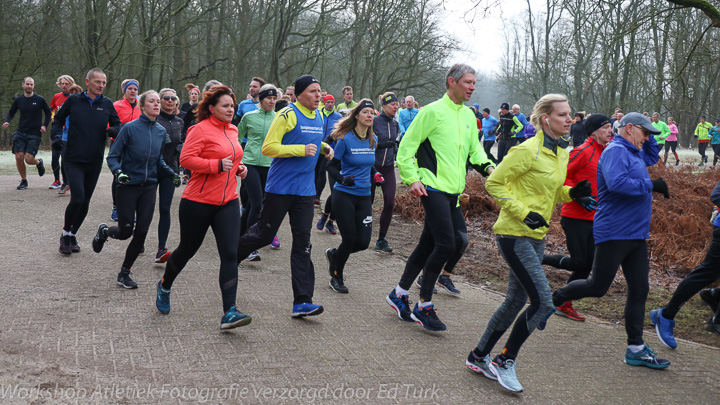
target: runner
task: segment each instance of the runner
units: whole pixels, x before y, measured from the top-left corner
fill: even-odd
[[[65,211],[64,224],[60,240],[59,252],[66,255],[80,251],[76,235],[87,214],[90,201],[102,169],[106,141],[107,137],[114,138],[117,134],[121,124],[111,100],[102,95],[106,85],[106,75],[101,69],[95,68],[89,71],[85,80],[87,91],[69,97],[55,116],[52,131],[54,137],[61,133],[64,126],[68,128],[67,140],[63,154],[63,161],[69,185],[72,189],[71,198]]]
[[[701,161],[699,166],[704,166],[708,159],[706,155],[706,150],[708,145],[710,141],[709,131],[712,127],[712,123],[706,122],[706,116],[700,116],[700,123],[696,127],[694,132],[694,136],[698,141],[698,151],[701,157]]]
[[[238,104],[237,113],[233,120],[233,125],[238,125],[243,115],[251,111],[257,110],[260,106],[259,94],[261,87],[266,84],[262,78],[258,77],[253,77],[249,85],[249,92],[250,98],[242,101]],[[246,139],[242,139],[241,146],[245,146]]]
[[[573,145],[573,149],[574,148],[581,146],[584,144],[587,137],[587,133],[584,127],[585,112],[577,112],[575,115],[575,120],[571,127],[570,133]]]
[[[333,95],[327,95],[323,97],[323,105],[320,109],[323,116],[323,138],[324,140],[329,137],[334,128],[336,123],[342,118],[342,115],[334,111],[335,100]],[[320,198],[327,182],[326,168],[327,160],[325,159],[318,159],[315,170],[316,192],[315,205],[320,205]],[[326,210],[322,213],[325,216],[324,221],[321,216],[321,223],[318,230],[322,230],[326,222],[331,210],[331,206],[326,201]]]
[[[711,144],[713,149],[714,155],[713,167],[715,167],[720,156],[720,118],[715,120],[715,125],[710,129],[708,134],[711,139]]]
[[[589,276],[594,258],[595,244],[593,236],[593,222],[597,201],[585,199],[586,206],[576,201],[567,202],[563,205],[561,213],[561,225],[565,233],[567,246],[570,256],[558,255],[544,255],[542,264],[571,271],[568,283],[578,279],[585,279]],[[597,165],[603,150],[607,144],[612,133],[611,125],[607,116],[600,114],[593,114],[583,121],[583,128],[588,134],[584,136],[580,136],[574,139],[586,138],[584,143],[574,148],[570,153],[565,184],[571,187],[586,179],[592,188],[592,195],[597,197]],[[585,317],[578,313],[572,306],[572,301],[568,301],[557,309],[556,314],[578,321],[584,321]]]
[[[632,366],[644,366],[654,369],[668,368],[670,361],[658,358],[654,351],[642,340],[646,301],[649,289],[649,263],[647,245],[652,208],[652,191],[659,192],[669,199],[667,183],[661,178],[651,181],[646,166],[653,166],[659,159],[659,149],[652,135],[660,133],[644,115],[637,113],[627,113],[620,122],[619,133],[604,151],[598,165],[597,183],[599,201],[593,229],[596,246],[593,265],[590,277],[584,280],[576,280],[554,292],[552,301],[556,307],[568,301],[589,297],[600,297],[605,296],[621,264],[628,287],[627,300],[625,310],[625,324],[628,346],[624,359],[625,363]]]
[[[405,103],[407,107],[405,108],[397,114],[401,137],[405,134],[418,113],[420,111],[414,107],[414,96],[408,95],[405,99]]]
[[[139,82],[135,79],[126,79],[122,81],[121,86],[123,94],[123,98],[113,103],[114,106],[122,125],[123,125],[139,118],[141,114],[141,110],[138,105],[137,96],[139,92]],[[111,186],[113,206],[111,214],[111,221],[118,221],[118,216],[116,200],[116,193],[118,184],[117,179],[114,179]],[[111,139],[111,147],[114,140],[115,139]]]
[[[328,174],[337,181],[332,189],[333,199],[333,210],[343,239],[338,248],[329,248],[325,251],[330,277],[329,285],[337,293],[348,293],[348,289],[344,284],[343,274],[345,265],[350,254],[367,249],[371,238],[372,228],[372,213],[371,184],[373,180],[382,183],[384,179],[372,168],[375,161],[375,149],[377,145],[377,137],[373,134],[374,104],[368,99],[362,99],[346,118],[340,121],[331,135],[336,142],[334,159],[327,166]]]
[[[410,185],[410,192],[421,199],[425,213],[425,224],[417,246],[409,258],[399,283],[385,299],[403,321],[416,321],[430,331],[443,331],[447,327],[437,316],[432,300],[432,290],[443,267],[455,251],[462,249],[463,239],[455,237],[457,233],[467,233],[465,219],[458,204],[458,197],[465,187],[466,167],[468,158],[474,169],[485,175],[493,171],[492,163],[485,155],[478,141],[475,116],[462,104],[469,100],[475,88],[475,70],[466,64],[455,64],[448,71],[445,78],[447,92],[442,98],[424,107],[417,116],[400,145],[396,160],[403,183]],[[411,311],[408,290],[422,271],[424,277],[420,291],[420,301]]]
[[[659,113],[653,113],[651,119],[652,125],[656,128],[662,132],[655,137],[660,151],[664,148],[666,148],[665,144],[666,138],[670,136],[671,132],[667,124],[659,120]],[[665,153],[667,156],[667,148]]]
[[[66,149],[69,121],[69,117],[66,117],[65,124],[61,134],[57,135],[51,133],[52,145],[52,150],[59,150],[62,156]],[[62,174],[63,182],[57,193],[64,196],[70,189],[67,180],[65,165],[64,160],[60,167],[60,170]],[[78,94],[83,92],[82,87],[74,83],[69,90],[69,95]]]
[[[516,133],[515,138],[515,145],[519,144],[527,140],[524,129],[528,122],[524,114],[520,113],[520,108],[518,104],[514,104],[512,107],[512,113],[518,120],[523,127]]]
[[[51,100],[50,104],[51,116],[53,119],[56,112],[57,112],[70,94],[70,89],[75,83],[73,78],[68,75],[62,75],[56,80],[56,85],[61,89],[61,93],[56,93]],[[60,159],[61,155],[60,142],[52,143],[52,156],[51,167],[53,171],[54,181],[49,187],[49,189],[58,189],[67,183],[66,178],[61,168]],[[62,175],[62,184],[60,181],[60,175]]]
[[[343,100],[345,100],[341,103],[336,105],[336,111],[345,116],[350,113],[348,112],[357,106],[357,103],[353,99],[353,89],[349,86],[345,86],[342,90]]]
[[[117,277],[117,284],[127,289],[137,288],[137,284],[130,276],[132,266],[143,248],[154,212],[159,178],[164,176],[170,178],[173,183],[180,185],[180,177],[163,161],[163,151],[168,134],[164,128],[156,122],[161,110],[161,101],[157,92],[150,90],[141,95],[138,102],[138,108],[143,112],[139,118],[123,126],[111,148],[107,158],[108,166],[119,184],[117,188],[118,216],[118,226],[109,227],[104,223],[99,224],[92,245],[95,252],[100,253],[108,237],[120,240],[132,239],[127,248],[120,272]]]
[[[239,136],[243,139],[247,139],[247,143],[244,148],[244,163],[247,168],[247,176],[242,182],[247,192],[248,200],[243,207],[241,218],[240,236],[244,235],[250,227],[257,222],[265,192],[265,187],[267,180],[268,172],[272,162],[272,158],[262,154],[262,146],[275,115],[274,107],[276,102],[277,90],[273,84],[265,84],[258,90],[259,109],[245,113],[238,126]],[[248,261],[260,261],[261,257],[257,251],[253,251],[248,257]],[[273,243],[278,239],[276,234]]]
[[[483,120],[482,118],[483,144],[483,148],[487,157],[489,157],[493,162],[497,163],[497,161],[491,152],[491,149],[494,145],[496,141],[496,129],[498,124],[498,120],[490,114],[490,109],[486,107],[482,111]]]
[[[397,97],[393,92],[387,92],[380,97],[380,103],[382,107],[380,114],[374,117],[372,130],[378,140],[375,150],[375,160],[374,169],[385,179],[381,185],[383,197],[383,207],[379,222],[379,232],[378,239],[375,245],[375,250],[392,253],[393,249],[385,238],[391,222],[397,183],[395,175],[395,156],[399,141],[400,129],[398,122],[395,118],[399,104]],[[376,183],[372,182],[370,193],[371,206],[374,201],[375,195]]]
[[[184,191],[179,207],[180,229],[180,243],[168,260],[163,277],[157,284],[156,306],[162,314],[170,313],[170,298],[171,288],[176,278],[203,243],[208,229],[212,227],[220,258],[219,282],[222,298],[224,315],[221,320],[221,329],[230,329],[249,324],[252,318],[236,310],[237,283],[238,279],[236,252],[239,234],[240,218],[236,176],[245,177],[247,170],[242,163],[243,152],[238,141],[237,128],[231,124],[234,115],[235,96],[228,86],[216,85],[204,92],[197,108],[197,123],[189,131],[180,156],[181,165],[190,169],[194,173]]]
[[[156,120],[165,130],[167,134],[167,138],[163,147],[163,161],[171,168],[173,172],[179,176],[180,172],[179,163],[179,158],[182,147],[182,134],[183,120],[176,115],[178,100],[175,90],[168,88],[160,89],[160,112]],[[158,250],[155,257],[155,263],[166,263],[172,253],[167,250],[166,245],[171,224],[171,206],[175,190],[181,184],[174,182],[174,176],[159,176],[158,181],[158,209],[159,213],[158,230]]]
[[[193,105],[197,104],[199,100],[200,96],[200,89],[195,85],[191,83],[186,83],[185,87],[188,92],[189,100],[190,101],[184,102],[180,108],[181,112],[185,114],[192,109]]]
[[[6,129],[16,113],[20,110],[20,117],[17,129],[13,134],[12,152],[15,156],[16,166],[21,178],[20,184],[17,186],[17,190],[28,189],[26,164],[35,165],[41,178],[45,174],[45,168],[42,159],[36,159],[42,135],[46,130],[51,118],[51,111],[44,98],[34,93],[35,82],[33,78],[27,76],[22,83],[24,91],[22,95],[15,98],[4,122],[1,128]],[[45,116],[44,122],[42,118],[43,112]]]
[[[677,149],[678,139],[677,140],[678,130],[675,121],[673,117],[668,117],[668,127],[670,131],[670,135],[666,138],[665,149],[664,163],[667,163],[667,158],[669,149],[672,149],[672,152],[676,159],[675,165],[678,166],[680,162],[679,156],[676,150]]]
[[[498,138],[498,154],[497,161],[500,163],[511,147],[515,145],[514,137],[522,128],[522,124],[509,110],[509,103],[502,103],[500,109],[499,122],[495,130]]]
[[[320,83],[311,75],[302,75],[295,82],[294,89],[296,93],[297,101],[279,112],[273,121],[262,148],[262,154],[274,158],[269,171],[260,215],[256,224],[252,226],[236,245],[238,262],[245,259],[254,251],[271,243],[286,214],[288,214],[293,237],[290,265],[294,299],[292,313],[292,317],[300,317],[318,315],[324,311],[323,307],[312,303],[315,278],[314,268],[311,258],[310,230],[312,223],[315,192],[314,179],[314,168],[320,152],[331,160],[333,156],[332,148],[321,142],[323,121],[317,108],[320,100]]]

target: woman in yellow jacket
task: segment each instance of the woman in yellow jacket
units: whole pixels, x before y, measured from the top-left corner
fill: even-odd
[[[504,388],[516,392],[523,390],[515,374],[515,359],[521,346],[535,328],[544,328],[544,322],[554,311],[551,291],[541,264],[544,252],[544,239],[548,229],[548,222],[557,203],[568,202],[574,199],[584,205],[590,206],[591,185],[585,180],[581,181],[574,187],[564,185],[568,163],[568,152],[560,145],[561,137],[569,132],[573,119],[566,96],[556,94],[547,94],[536,103],[531,122],[538,130],[535,137],[512,148],[503,161],[486,181],[486,189],[502,208],[494,228],[500,252],[510,268],[509,283],[506,299],[493,315],[478,345],[469,355],[465,364],[471,369],[499,382]],[[490,353],[495,345],[517,318],[505,347],[492,361]],[[531,302],[527,309],[518,317],[528,298]]]

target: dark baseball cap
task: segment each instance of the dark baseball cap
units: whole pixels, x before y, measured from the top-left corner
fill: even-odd
[[[508,103],[502,103],[500,107],[500,109],[504,109],[509,110],[510,108]]]
[[[636,126],[640,126],[647,130],[652,134],[659,134],[662,132],[653,126],[649,118],[642,114],[637,112],[632,112],[627,114],[621,119],[619,127],[625,127],[628,123]]]

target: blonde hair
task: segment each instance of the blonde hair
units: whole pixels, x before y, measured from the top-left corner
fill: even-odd
[[[555,107],[555,103],[568,102],[568,98],[564,95],[560,94],[547,94],[540,98],[536,103],[533,109],[533,114],[531,117],[531,124],[538,130],[542,130],[541,116],[544,114],[549,115],[553,111]]]
[[[74,79],[71,76],[67,75],[62,75],[57,78],[56,85],[59,87],[61,83],[62,80],[68,81],[71,86],[76,84],[75,83]]]

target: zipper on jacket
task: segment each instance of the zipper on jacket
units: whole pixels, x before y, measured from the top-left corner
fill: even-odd
[[[234,146],[229,138],[226,133],[225,128],[224,126],[223,128],[223,133],[230,144],[231,147],[233,152],[232,153],[232,161],[234,162],[235,153]],[[226,182],[225,186],[223,190],[223,195],[220,204],[221,205],[224,203],[225,195],[229,181],[230,175],[230,170],[226,178]]]
[[[201,187],[199,191],[199,193],[202,193],[203,190],[209,176],[207,173],[205,176],[205,180],[203,181],[203,185]]]
[[[148,157],[146,161],[145,174],[145,179],[143,183],[143,186],[147,181],[148,179],[149,161],[151,157],[152,153],[152,126],[148,126],[148,130],[150,141],[150,147],[148,153]]]

